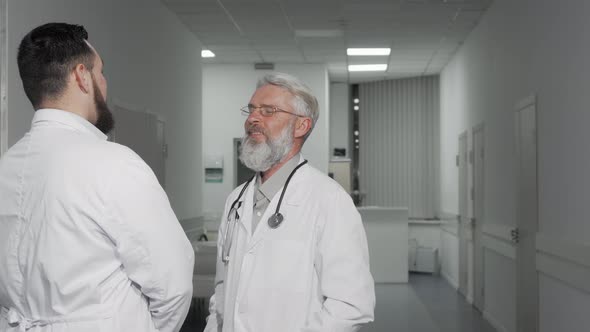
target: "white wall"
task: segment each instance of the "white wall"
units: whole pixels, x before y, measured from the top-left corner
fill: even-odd
[[[540,275],[539,281],[541,290],[540,295],[540,318],[541,332],[565,331],[572,332],[584,332],[588,330],[588,303],[590,303],[590,294],[583,292],[555,279],[545,275]],[[553,303],[555,298],[567,298],[569,302],[568,305],[557,306]]]
[[[485,121],[485,160],[484,223],[512,227],[516,225],[514,104],[534,93],[537,97],[538,133],[539,233],[550,239],[559,238],[572,245],[582,248],[590,236],[590,225],[587,221],[588,189],[590,182],[587,172],[590,167],[590,154],[586,146],[590,136],[587,129],[590,118],[589,105],[590,67],[586,65],[590,54],[590,20],[590,7],[587,3],[573,0],[559,1],[542,0],[504,1],[499,0],[494,2],[479,24],[441,75],[441,209],[450,212],[457,210],[457,173],[454,163],[454,156],[457,152],[457,138],[459,133]],[[561,324],[563,330],[574,330],[590,325],[590,317],[565,312],[559,308],[570,307],[574,297],[580,307],[590,308],[590,294],[575,287],[563,292],[562,286],[554,282],[540,282],[540,294],[553,294],[551,301],[542,303],[541,331],[557,331],[552,327]],[[512,259],[493,259],[485,262],[486,288],[485,310],[510,332],[514,329],[516,315],[502,311],[512,307],[515,300],[513,293],[503,292],[501,287],[514,284],[514,272]],[[575,316],[576,326],[566,326],[566,321]],[[588,273],[590,266],[582,264],[576,267]],[[497,284],[489,279],[504,281]]]
[[[222,212],[226,197],[234,187],[234,174],[233,139],[242,137],[244,132],[243,125],[246,118],[240,114],[240,108],[247,105],[255,89],[258,78],[265,75],[268,71],[255,71],[252,65],[225,65],[203,65],[203,72],[203,159],[210,155],[219,155],[223,157],[224,163],[224,174],[222,183],[203,183],[203,205],[205,214],[218,214]],[[328,172],[329,150],[329,84],[327,70],[324,65],[295,65],[277,64],[274,70],[291,74],[302,80],[313,90],[320,105],[320,116],[315,128],[303,147],[302,153],[314,167],[324,172]],[[194,171],[203,174],[204,169],[202,165]]]
[[[330,88],[330,156],[332,156],[334,152],[334,148],[346,148],[346,157],[350,158],[352,156],[350,142],[351,130],[352,126],[350,122],[349,89],[349,85],[345,83],[331,83]]]
[[[108,98],[116,98],[130,104],[146,108],[163,116],[167,122],[166,138],[169,146],[166,177],[167,183],[166,189],[176,214],[180,219],[201,215],[201,172],[197,172],[201,164],[201,114],[201,84],[200,43],[177,18],[157,0],[100,1],[82,0],[55,0],[49,1],[9,0],[8,5],[8,142],[11,146],[28,131],[34,112],[23,91],[16,63],[17,48],[23,36],[36,26],[49,22],[65,22],[85,25],[89,33],[89,41],[101,55],[105,63],[104,69],[108,84]]]

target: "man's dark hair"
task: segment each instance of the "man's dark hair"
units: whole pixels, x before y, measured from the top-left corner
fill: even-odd
[[[83,26],[63,23],[48,23],[34,29],[23,38],[19,47],[17,59],[20,76],[22,80],[25,93],[36,110],[45,99],[59,97],[67,86],[67,77],[78,64],[83,64],[91,71],[94,63],[94,52],[87,43],[88,34]]]

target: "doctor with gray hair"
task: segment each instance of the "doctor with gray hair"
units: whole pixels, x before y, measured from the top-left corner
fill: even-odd
[[[246,166],[256,172],[255,176],[234,190],[227,199],[219,233],[215,292],[210,301],[210,313],[205,331],[243,332],[334,331],[342,332],[357,331],[365,324],[373,321],[375,301],[374,281],[370,272],[366,237],[360,216],[348,194],[333,180],[310,165],[300,152],[304,143],[311,133],[319,117],[318,102],[310,89],[296,77],[280,73],[272,73],[260,79],[248,104],[240,110],[246,117],[240,159]]]

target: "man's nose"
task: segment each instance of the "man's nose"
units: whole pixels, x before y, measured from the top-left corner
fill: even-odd
[[[255,109],[248,115],[247,120],[247,122],[251,124],[261,122],[262,115],[259,109]]]

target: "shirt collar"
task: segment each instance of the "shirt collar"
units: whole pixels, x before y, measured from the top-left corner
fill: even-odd
[[[274,174],[266,181],[260,185],[261,177],[259,172],[257,175],[257,186],[259,191],[270,201],[279,191],[283,187],[292,171],[296,168],[299,163],[300,159],[300,153],[294,156],[286,163]]]
[[[31,124],[34,126],[39,123],[44,122],[56,122],[70,127],[78,131],[85,132],[93,135],[99,139],[106,140],[107,136],[103,133],[87,120],[80,116],[74,113],[57,109],[40,109],[36,111]]]

